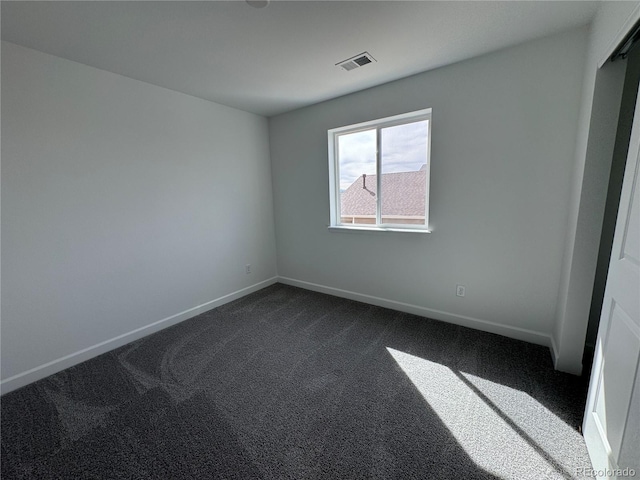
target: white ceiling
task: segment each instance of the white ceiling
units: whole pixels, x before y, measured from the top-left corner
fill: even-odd
[[[569,1],[468,1],[272,1],[267,8],[257,9],[240,0],[215,2],[167,1],[1,2],[2,39],[119,74],[251,112],[269,116],[411,75],[588,23],[597,9],[597,2]],[[378,61],[348,73],[334,64],[366,50]]]

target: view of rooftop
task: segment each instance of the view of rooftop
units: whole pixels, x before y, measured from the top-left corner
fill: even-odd
[[[389,224],[424,224],[426,207],[426,167],[428,151],[428,139],[429,119],[380,128],[375,128],[344,134],[338,138],[339,172],[341,206],[340,211],[341,223],[352,224],[376,224],[378,168],[381,174],[381,222]],[[380,165],[377,166],[377,148],[380,148]]]
[[[383,173],[381,177],[382,200],[381,211],[383,223],[408,224],[423,224],[425,219],[426,191],[426,164],[422,164],[420,170],[408,172]],[[377,175],[362,174],[341,195],[341,223],[360,224],[374,224],[376,219],[377,187]]]

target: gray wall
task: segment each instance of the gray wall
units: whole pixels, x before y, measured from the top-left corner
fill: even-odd
[[[102,342],[108,343],[103,350],[134,338],[126,334],[140,328],[139,336],[152,331],[143,327],[175,315],[174,322],[191,314],[193,308],[276,276],[274,225],[268,143],[267,119],[4,42],[2,56],[2,378],[20,377],[8,385],[9,389],[100,352]],[[252,274],[245,275],[246,263],[252,264]]]
[[[362,294],[371,301],[388,300],[399,308],[548,345],[554,325],[569,204],[588,30],[581,29],[536,41],[271,118],[269,123],[276,222],[278,272],[288,282],[348,296]],[[431,234],[383,233],[341,233],[328,231],[329,209],[327,153],[327,129],[428,107],[433,107]],[[455,284],[467,285],[466,298],[455,297]]]

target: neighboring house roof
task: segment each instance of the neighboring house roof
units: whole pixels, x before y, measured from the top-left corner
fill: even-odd
[[[426,188],[426,171],[423,165],[420,171],[382,174],[381,178],[382,190],[382,214],[389,215],[423,216],[425,212]],[[341,216],[376,215],[377,175],[366,175],[365,183],[362,175],[341,194]],[[366,189],[362,186],[366,184]]]

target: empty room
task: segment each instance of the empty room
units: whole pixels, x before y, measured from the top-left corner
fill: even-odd
[[[640,477],[640,194],[637,185],[640,144],[640,1],[289,1],[1,1],[1,320],[0,474],[3,479],[563,479]]]

